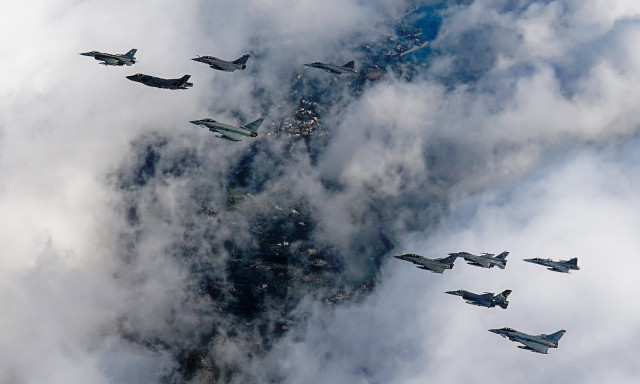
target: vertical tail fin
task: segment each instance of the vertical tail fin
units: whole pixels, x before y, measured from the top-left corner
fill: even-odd
[[[241,64],[246,64],[246,63],[251,56],[248,54],[246,54],[232,62],[235,64],[238,64],[243,65]]]
[[[548,340],[551,340],[557,342],[561,339],[564,334],[565,334],[566,330],[561,330],[559,331],[554,333],[546,336],[547,341]]]
[[[513,290],[504,290],[503,292],[498,295],[502,297],[505,299],[509,296],[512,291]]]
[[[185,83],[189,80],[190,76],[191,75],[186,75],[181,78],[180,77],[180,81],[183,83]]]
[[[352,69],[354,69],[354,63],[355,65],[354,61],[351,61],[342,66],[345,68]]]
[[[260,118],[256,120],[243,126],[243,128],[244,128],[251,131],[257,131],[260,126],[264,120],[264,118]]]
[[[447,257],[439,259],[441,261],[445,263],[452,264],[454,263],[457,257],[457,255],[451,255]]]
[[[569,260],[568,261],[567,263],[573,266],[577,266],[577,258],[573,258]]]
[[[124,56],[130,59],[133,59],[135,54],[137,51],[137,49],[131,49],[131,50],[127,52]]]
[[[506,251],[496,256],[496,258],[501,259],[506,259],[507,255],[508,257],[509,252]]]

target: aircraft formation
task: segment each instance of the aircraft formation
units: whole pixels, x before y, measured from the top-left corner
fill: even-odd
[[[506,269],[508,252],[503,252],[497,255],[488,253],[477,255],[466,252],[449,253],[448,257],[431,259],[415,254],[404,254],[393,257],[415,264],[418,268],[441,274],[448,269],[452,269],[457,258],[462,258],[470,265],[485,268],[493,268]],[[489,331],[522,344],[519,348],[547,355],[548,348],[558,348],[558,342],[566,331],[562,330],[549,335],[531,335],[509,328],[490,329]],[[235,126],[218,122],[210,118],[190,121],[190,123],[206,128],[213,133],[217,133],[219,138],[236,142],[248,137],[257,137],[259,128],[265,118],[261,118],[242,126]],[[506,298],[513,292],[508,289],[498,294],[487,292],[480,294],[461,289],[460,290],[444,292],[452,295],[460,296],[469,304],[488,308],[499,307],[506,310],[509,303]],[[125,78],[151,87],[174,90],[190,89],[194,83],[188,82],[190,75],[185,75],[180,78],[166,79],[145,74],[138,73]],[[135,64],[137,60],[135,56],[137,49],[132,49],[124,54],[113,54],[96,51],[80,53],[80,55],[92,57],[102,65],[109,66],[130,66]],[[235,60],[228,61],[212,56],[197,56],[191,60],[203,63],[216,70],[227,72],[246,69],[250,55],[246,54]],[[545,266],[551,271],[567,273],[571,270],[579,270],[576,259],[554,261],[549,259],[533,258],[524,261]],[[353,60],[341,66],[319,62],[303,64],[308,67],[317,68],[338,75],[358,73]]]
[[[459,257],[465,260],[467,264],[483,268],[491,268],[495,266],[505,270],[507,262],[506,258],[510,253],[505,251],[497,255],[489,253],[484,253],[477,255],[466,252],[449,253],[449,257],[431,259],[415,254],[403,254],[393,257],[416,264],[417,268],[441,274],[447,269],[453,269],[455,260]],[[561,330],[551,334],[531,335],[508,327],[497,329],[492,329],[488,331],[522,344],[518,348],[546,355],[549,348],[557,348],[560,338],[565,334],[566,330]],[[454,291],[446,291],[445,293],[456,296],[461,296],[466,303],[471,305],[489,308],[499,307],[506,310],[509,303],[507,299],[512,292],[509,288],[498,294],[487,292],[479,294],[462,289]],[[523,260],[525,261],[546,266],[548,270],[569,274],[569,270],[579,270],[577,263],[577,258],[566,260],[555,261],[548,259],[535,258]]]
[[[190,121],[190,123],[207,128],[211,132],[221,134],[217,137],[230,141],[240,141],[247,137],[257,137],[259,128],[265,118],[260,118],[246,125],[238,127],[218,122],[210,118],[205,118],[198,120]],[[193,83],[187,81],[191,78],[188,74],[176,79],[167,79],[140,73],[125,77],[130,80],[151,87],[174,90],[184,90],[192,87]],[[130,66],[136,63],[135,55],[138,49],[132,49],[124,54],[114,54],[95,51],[80,53],[80,55],[92,57],[102,65],[109,66]],[[246,69],[246,64],[251,56],[247,53],[237,59],[230,62],[213,56],[197,56],[191,60],[206,64],[213,69],[226,72],[232,72]],[[353,60],[342,66],[317,62],[303,65],[310,67],[322,69],[328,72],[340,75],[345,74],[357,74]]]

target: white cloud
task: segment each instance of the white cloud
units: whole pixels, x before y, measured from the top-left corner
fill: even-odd
[[[640,315],[634,303],[637,270],[640,263],[634,252],[640,247],[636,234],[639,229],[640,201],[635,192],[640,185],[627,175],[637,172],[637,140],[630,144],[572,153],[558,164],[544,167],[512,188],[480,194],[452,214],[437,231],[426,237],[421,233],[410,236],[405,249],[432,257],[441,257],[452,251],[490,252],[511,251],[506,270],[476,268],[458,260],[454,269],[441,275],[430,274],[394,259],[386,263],[386,270],[376,292],[363,303],[334,309],[317,308],[314,318],[303,331],[304,337],[291,336],[272,355],[278,362],[277,371],[291,382],[312,381],[317,383],[380,382],[414,383],[429,381],[453,383],[474,382],[540,382],[562,378],[563,382],[598,382],[613,373],[621,384],[636,382],[640,374],[634,365]],[[543,356],[517,350],[515,345],[486,331],[506,325],[530,333],[551,333],[564,328],[567,332],[558,349]],[[443,293],[444,290],[467,289],[475,292],[513,290],[508,310],[473,307]],[[520,260],[533,257],[564,259],[578,256],[581,269],[568,275],[553,272]]]
[[[638,6],[629,1],[524,2],[484,1],[449,8],[428,70],[408,82],[389,73],[387,79],[366,87],[361,98],[342,92],[323,120],[333,139],[314,166],[306,155],[292,162],[258,156],[262,176],[281,166],[283,177],[265,182],[265,191],[256,201],[285,196],[309,198],[319,222],[314,236],[348,250],[353,237],[367,233],[381,215],[393,231],[421,230],[402,247],[412,246],[447,208],[464,217],[449,218],[419,251],[457,247],[493,251],[497,243],[523,258],[555,248],[559,256],[577,251],[584,269],[567,278],[512,261],[507,271],[479,271],[462,265],[441,278],[398,266],[386,272],[379,292],[363,305],[316,313],[301,343],[286,343],[275,349],[290,360],[253,361],[258,372],[262,363],[275,365],[290,381],[347,382],[419,382],[426,374],[461,382],[479,378],[457,368],[490,358],[492,370],[483,377],[513,381],[521,379],[520,370],[498,371],[504,361],[523,364],[542,376],[593,360],[604,349],[617,358],[615,346],[627,339],[638,317],[626,304],[635,286],[632,276],[589,266],[610,252],[625,254],[634,246],[636,187],[626,176],[636,168],[628,162],[587,153],[565,161],[558,171],[547,158],[573,147],[635,136],[640,120],[635,104],[640,61],[636,52]],[[171,241],[181,235],[195,186],[208,182],[215,191],[224,191],[222,179],[248,145],[227,146],[186,121],[207,116],[238,123],[262,113],[262,96],[277,104],[288,95],[292,79],[304,62],[358,59],[357,46],[385,34],[406,5],[395,1],[301,1],[175,2],[62,1],[6,2],[0,15],[1,48],[0,101],[0,326],[1,375],[11,382],[39,382],[50,373],[56,382],[153,382],[174,367],[169,356],[118,338],[124,332],[148,342],[158,335],[190,343],[200,324],[186,268],[168,254]],[[157,181],[137,195],[139,224],[133,229],[120,212],[128,197],[114,187],[115,171],[136,163],[153,131],[168,142],[158,150],[165,156],[189,148],[202,163],[199,175]],[[537,357],[521,353],[485,331],[499,319],[509,319],[531,332],[570,324],[559,349],[540,368]],[[472,289],[483,290],[487,275],[495,285],[511,283],[515,291],[508,312],[481,312],[440,294],[448,282],[478,282]],[[195,87],[182,93],[142,87],[123,78],[137,71],[172,78],[192,73]],[[189,59],[199,53],[231,59],[247,51],[254,55],[246,72],[219,73]],[[134,67],[106,68],[77,53],[95,49],[123,53],[137,47],[139,62]],[[222,239],[242,235],[248,226],[239,214],[215,218]],[[598,350],[589,343],[595,324],[573,318],[578,314],[619,330],[597,340]],[[540,312],[521,304],[545,300],[553,315],[529,323]],[[631,381],[638,373],[621,358],[618,379]],[[517,182],[542,162],[550,176],[529,176],[522,187]],[[601,380],[604,366],[594,364],[582,379]],[[532,277],[544,289],[539,292],[509,276]],[[322,72],[305,71],[328,87],[340,88]],[[326,178],[343,184],[341,192],[329,192],[322,186]],[[456,79],[466,70],[478,80],[464,85]],[[230,341],[232,360],[248,346]],[[269,138],[275,153],[284,152],[277,139]],[[126,235],[134,239],[135,251],[125,249]],[[508,188],[511,194],[491,192],[492,188]],[[625,224],[616,230],[600,222]],[[376,200],[381,212],[368,212]]]

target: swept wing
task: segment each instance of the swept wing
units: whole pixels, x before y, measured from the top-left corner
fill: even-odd
[[[547,354],[548,350],[548,346],[531,341],[518,339],[516,341],[521,343],[525,345],[523,346],[518,346],[518,348],[524,349],[543,354]]]
[[[222,136],[219,137],[232,141],[239,141],[243,140],[246,136],[233,132],[220,129],[216,129],[216,132],[220,133]]]

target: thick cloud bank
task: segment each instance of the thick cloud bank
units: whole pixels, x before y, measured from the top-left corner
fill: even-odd
[[[640,201],[637,195],[638,181],[628,176],[638,172],[638,143],[637,139],[623,145],[615,144],[605,148],[574,151],[528,176],[516,186],[480,194],[460,207],[426,240],[423,234],[408,235],[406,243],[414,252],[434,256],[464,249],[475,251],[511,251],[506,270],[476,268],[458,260],[454,269],[442,275],[433,275],[396,260],[389,260],[377,290],[364,303],[346,306],[330,312],[311,304],[315,316],[297,335],[294,331],[273,353],[272,369],[291,383],[309,381],[317,383],[384,382],[420,383],[427,382],[465,383],[518,382],[528,383],[549,382],[596,383],[606,381],[632,383],[637,381],[640,373],[635,363],[639,334],[640,311],[633,305],[637,284],[635,272],[640,265],[633,252],[640,246],[637,236]],[[567,330],[558,347],[545,356],[517,350],[514,344],[486,331],[504,326],[536,334]],[[512,288],[508,311],[474,307],[442,292],[457,289],[497,292]],[[566,276],[520,260],[534,257],[565,258],[578,257],[581,269]]]
[[[635,382],[639,315],[633,305],[638,202],[636,196],[638,109],[640,6],[632,1],[536,1],[514,0],[444,1],[141,1],[62,1],[10,2],[1,5],[0,174],[0,375],[7,383],[310,382],[316,383],[457,382]],[[510,250],[507,270],[478,270],[461,262],[441,276],[428,274],[387,256],[400,250],[437,258],[451,251],[491,252]],[[536,334],[568,329],[558,348],[545,357],[526,353],[485,330],[505,325]],[[207,117],[241,125],[260,115],[268,116],[257,140],[229,144],[187,121]],[[441,291],[461,288],[477,291],[514,290],[508,311],[473,308]],[[193,90],[169,91],[144,87],[124,77],[138,72],[171,78],[192,74]],[[124,52],[137,47],[139,62],[132,67],[104,67],[76,53],[89,51]],[[200,54],[234,59],[250,52],[247,70],[223,74],[188,59]],[[582,270],[564,276],[518,260],[535,256],[557,258],[579,257]],[[354,59],[362,76],[339,77],[301,65],[315,60],[341,64]]]

